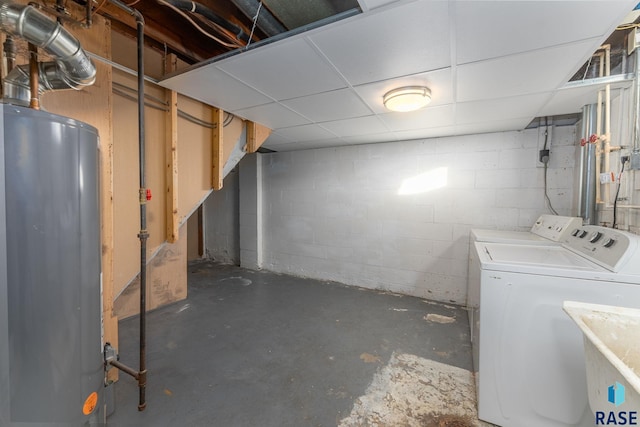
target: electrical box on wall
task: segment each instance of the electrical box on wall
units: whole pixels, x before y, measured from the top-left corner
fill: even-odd
[[[629,169],[632,170],[639,170],[640,168],[640,151],[633,151],[635,152],[631,153],[629,165]]]

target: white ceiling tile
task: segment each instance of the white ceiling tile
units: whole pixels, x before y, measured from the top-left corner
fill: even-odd
[[[263,144],[264,145],[269,144],[271,145],[286,144],[292,143],[295,142],[285,137],[277,132],[272,132],[267,139]]]
[[[273,129],[295,126],[310,123],[307,119],[277,103],[268,104],[234,111],[234,113],[246,119],[248,119]]]
[[[584,105],[597,103],[597,94],[599,90],[604,88],[604,85],[586,85],[584,86],[579,86],[568,89],[563,89],[556,91],[548,102],[537,112],[536,116],[548,116],[575,113],[579,113]],[[611,85],[611,94],[612,98],[618,95],[620,88],[631,86],[631,81]]]
[[[565,83],[598,47],[620,18],[635,5],[635,0],[557,1],[359,0],[364,13],[223,59],[197,65],[176,76],[162,81],[160,85],[264,125],[274,130],[264,146],[286,150],[436,137],[446,135],[481,133],[524,129],[535,116],[571,113],[595,99],[595,88],[570,88]],[[405,85],[427,85],[432,91],[433,101],[426,109],[404,114],[385,111],[381,98],[388,90]],[[451,68],[452,55],[464,63]]]
[[[366,117],[354,118],[323,123],[322,126],[338,136],[343,137],[359,135],[368,135],[378,133],[384,133],[389,131],[377,116],[368,116]]]
[[[363,85],[354,87],[355,90],[375,113],[385,113],[390,112],[384,106],[382,102],[384,94],[393,89],[404,86],[426,86],[431,90],[432,100],[429,106],[435,106],[453,103],[453,96],[452,87],[453,85],[451,68],[445,68],[439,70],[402,77]]]
[[[480,122],[501,121],[509,119],[527,117],[535,117],[541,104],[542,106],[551,97],[551,93],[545,93],[489,100],[460,103],[456,104],[456,124],[476,123]]]
[[[508,97],[555,90],[571,77],[573,73],[584,63],[584,59],[589,57],[598,45],[597,40],[591,40],[483,61],[457,66],[457,101],[461,102]]]
[[[463,1],[455,2],[457,45],[457,63],[461,64],[578,41],[584,39],[606,36],[605,31],[610,31],[627,13],[623,12],[615,19],[610,19],[611,0],[582,2],[566,1]],[[610,21],[603,25],[602,20],[604,16]]]
[[[371,114],[371,111],[355,93],[352,89],[339,89],[341,90],[332,91],[284,101],[281,103],[283,104],[314,122],[323,122],[340,119],[365,116]]]
[[[371,12],[338,22],[310,36],[310,38],[335,66],[352,86],[447,67],[451,62],[449,28],[448,1],[421,1],[383,9],[384,13]]]
[[[217,66],[239,80],[277,100],[289,99],[307,95],[346,87],[345,83],[338,73],[326,62],[306,40],[299,35],[250,51],[237,55],[219,62]]]
[[[406,113],[396,112],[387,113],[379,116],[391,131],[397,132],[407,130],[411,130],[424,129],[432,127],[442,127],[454,125],[454,110],[452,105],[443,105],[445,106],[430,107],[420,110]]]
[[[270,98],[252,88],[247,86],[220,70],[212,66],[198,68],[188,73],[178,75],[162,82],[162,86],[174,90],[210,105],[217,106],[229,111],[260,105],[272,102]]]
[[[316,124],[309,124],[305,125],[283,128],[279,129],[277,133],[288,139],[297,142],[308,141],[332,138],[337,137],[327,130]]]

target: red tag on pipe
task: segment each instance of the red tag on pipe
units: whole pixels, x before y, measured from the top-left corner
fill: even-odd
[[[146,192],[146,200],[149,201],[152,199],[152,193],[150,189],[147,189]]]

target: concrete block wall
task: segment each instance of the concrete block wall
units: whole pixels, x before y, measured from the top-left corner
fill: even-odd
[[[255,240],[246,239],[249,255],[261,254],[261,264],[251,261],[247,263],[272,271],[341,282],[346,284],[392,291],[442,301],[464,304],[466,297],[468,239],[470,228],[528,229],[540,214],[549,212],[545,206],[543,169],[537,154],[544,141],[544,128],[523,131],[477,135],[265,154],[256,157],[262,171],[256,174],[255,164],[250,169],[246,183],[241,175],[240,193],[250,193],[248,209],[240,212],[240,228],[245,235],[261,233],[260,248],[256,248]],[[560,215],[576,214],[573,194],[576,129],[571,127],[550,127],[549,198]],[[398,194],[405,181],[422,176],[429,178],[425,185],[436,184],[445,176],[447,185],[417,194]],[[262,225],[257,227],[256,206],[260,208]],[[262,200],[250,188],[258,183]]]
[[[238,168],[231,171],[225,178],[222,190],[212,192],[204,203],[204,241],[206,257],[223,263],[240,265],[239,218],[239,177]]]

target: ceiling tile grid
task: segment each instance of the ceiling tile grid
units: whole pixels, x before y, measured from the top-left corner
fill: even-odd
[[[568,80],[593,53],[638,0],[579,1],[529,1],[359,0],[364,13],[219,60],[210,60],[162,81],[161,85],[274,129],[264,147],[282,150],[318,147],[328,144],[354,144],[522,129],[538,115],[565,114],[577,111],[585,103],[595,102],[595,89],[562,89]],[[432,90],[432,102],[426,109],[406,114],[388,112],[382,104],[382,96],[391,89],[407,85],[426,86]]]
[[[324,92],[317,94],[288,100],[281,103],[302,115],[314,122],[327,122],[327,121],[366,116],[374,114],[371,110],[352,89],[339,89],[339,90]]]
[[[346,84],[339,74],[321,57],[312,49],[304,38],[296,38],[292,37],[227,59],[218,64],[218,68],[228,73],[247,85],[279,101],[287,99],[329,91],[346,87]]]

